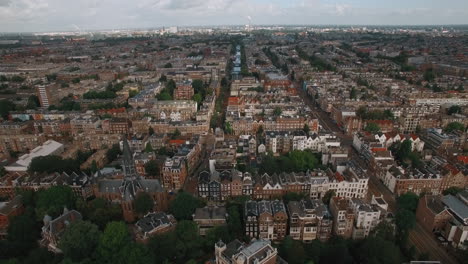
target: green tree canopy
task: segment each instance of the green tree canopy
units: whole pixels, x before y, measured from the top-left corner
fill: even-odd
[[[283,241],[279,249],[280,254],[288,263],[293,264],[301,264],[305,263],[306,256],[304,248],[302,243],[296,240],[294,240],[289,236],[287,236]]]
[[[443,195],[454,195],[458,194],[458,193],[463,191],[463,188],[455,187],[450,187],[448,188],[443,191]]]
[[[192,215],[195,211],[196,208],[204,207],[204,203],[190,194],[185,192],[179,192],[174,200],[171,202],[169,210],[174,216],[177,220],[188,220],[192,219]]]
[[[127,245],[131,242],[131,238],[129,233],[127,227],[124,222],[111,222],[107,224],[107,225],[99,241],[97,249],[98,258],[101,263],[111,263],[109,264],[118,263],[122,263],[121,260],[123,257],[123,251]]]
[[[122,153],[120,148],[119,144],[113,144],[111,148],[107,150],[106,154],[106,158],[108,162],[112,162],[113,161]]]
[[[148,142],[145,147],[145,152],[150,153],[152,153],[154,151],[150,142]]]
[[[65,230],[59,242],[59,247],[63,252],[65,257],[67,257],[74,261],[80,261],[90,257],[94,254],[95,249],[98,244],[101,233],[96,225],[90,222],[86,221],[78,221],[73,223],[67,228]]]
[[[304,124],[303,130],[308,137],[310,130],[310,126],[309,128],[308,124]]]
[[[459,122],[451,122],[445,127],[444,131],[449,133],[452,132],[456,131],[463,132],[465,130],[465,126],[461,123]]]
[[[8,227],[7,234],[8,246],[8,252],[3,252],[17,256],[24,256],[28,254],[26,253],[37,246],[37,242],[39,238],[39,228],[37,228],[35,220],[33,215],[29,214],[24,214],[12,218],[10,223]]]
[[[460,114],[462,110],[460,106],[458,105],[454,105],[450,107],[447,111],[447,112],[449,115],[456,114]]]
[[[63,211],[65,207],[69,209],[75,208],[76,198],[70,186],[64,185],[59,185],[57,186],[53,186],[45,190],[41,190],[38,194],[37,204],[36,208],[38,217],[42,219],[45,214],[55,217],[59,216]]]
[[[368,122],[365,128],[364,129],[364,130],[373,134],[375,134],[381,131],[381,129],[379,125],[373,122]]]
[[[147,175],[154,177],[159,175],[160,174],[160,170],[158,164],[155,160],[149,160],[145,165],[145,171]]]
[[[15,104],[8,100],[4,99],[5,100],[0,100],[0,114],[4,119],[8,119],[9,112],[15,110]]]
[[[147,213],[152,210],[154,206],[154,202],[153,199],[148,193],[144,192],[139,192],[136,197],[134,201],[134,206],[135,210],[138,214],[143,215]]]
[[[275,107],[273,111],[273,114],[276,116],[280,116],[282,113],[282,109],[279,107]]]
[[[403,209],[408,210],[412,212],[415,212],[417,208],[419,199],[419,197],[417,194],[410,192],[406,192],[398,197],[397,200],[397,208],[399,209]]]
[[[78,200],[82,203],[77,202],[77,206],[79,210],[83,214],[85,218],[89,219],[90,221],[98,226],[100,230],[104,230],[104,229],[109,222],[116,221],[122,219],[122,210],[120,205],[111,203],[103,198],[96,198],[89,202]]]

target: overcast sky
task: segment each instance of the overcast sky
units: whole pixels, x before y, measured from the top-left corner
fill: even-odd
[[[381,25],[468,24],[468,0],[345,0],[341,1],[327,0],[0,0],[0,32],[7,32],[60,31],[81,29],[86,30],[173,26],[196,25],[234,25],[247,24],[250,16],[252,24],[370,24]]]

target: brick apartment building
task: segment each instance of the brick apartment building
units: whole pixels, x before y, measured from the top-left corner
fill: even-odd
[[[178,84],[174,92],[174,99],[177,100],[191,100],[194,94],[194,90],[191,84],[191,82],[188,81]]]

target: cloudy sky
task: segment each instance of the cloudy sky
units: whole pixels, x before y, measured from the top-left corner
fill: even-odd
[[[382,25],[468,24],[468,0],[343,0],[339,1],[331,0],[0,0],[0,32],[22,32],[75,30],[79,28],[86,30],[173,26],[196,25],[232,25],[247,24],[249,15],[253,24],[374,24]]]

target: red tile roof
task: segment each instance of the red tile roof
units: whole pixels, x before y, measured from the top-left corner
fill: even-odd
[[[459,155],[461,156],[457,156],[457,160],[463,163],[464,164],[468,164],[468,156],[463,156]]]

